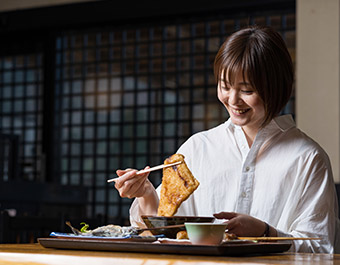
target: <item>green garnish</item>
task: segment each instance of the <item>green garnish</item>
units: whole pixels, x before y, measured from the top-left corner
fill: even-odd
[[[89,232],[87,230],[89,226],[89,225],[84,222],[79,223],[84,226],[80,229],[80,232],[85,233]]]

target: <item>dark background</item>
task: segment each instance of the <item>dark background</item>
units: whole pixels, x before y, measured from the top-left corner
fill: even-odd
[[[77,228],[82,221],[88,222],[92,228],[109,223],[129,225],[128,212],[131,200],[120,198],[116,190],[106,180],[115,176],[115,169],[128,167],[139,168],[160,164],[180,146],[193,133],[213,127],[227,119],[228,115],[216,98],[212,69],[213,60],[219,46],[230,33],[250,24],[271,25],[282,34],[295,62],[295,1],[208,1],[197,1],[193,4],[185,1],[173,1],[169,3],[146,1],[135,3],[123,1],[99,1],[21,10],[0,13],[0,159],[0,242],[35,242],[37,237],[46,236],[52,231],[70,232],[64,222],[69,219]],[[157,186],[161,180],[161,171],[150,174],[150,180]],[[294,94],[283,112],[294,114]]]

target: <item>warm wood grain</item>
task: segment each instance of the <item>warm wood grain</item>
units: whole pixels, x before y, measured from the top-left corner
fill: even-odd
[[[84,265],[97,263],[104,264],[118,264],[122,265],[135,264],[155,264],[168,265],[172,264],[181,265],[192,265],[237,264],[292,264],[296,265],[309,264],[340,264],[340,255],[322,254],[310,254],[306,253],[300,254],[291,253],[278,254],[263,256],[241,257],[218,257],[204,256],[153,254],[130,253],[124,252],[89,251],[67,250],[45,248],[38,244],[2,244],[0,247],[0,264],[9,265],[30,264],[28,265],[45,264],[56,264],[56,262],[61,262],[58,264],[80,264]]]

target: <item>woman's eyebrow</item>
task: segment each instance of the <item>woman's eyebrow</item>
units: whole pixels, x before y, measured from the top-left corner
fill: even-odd
[[[241,82],[237,84],[240,85],[251,86],[251,84],[247,82]]]
[[[236,84],[239,85],[251,86],[252,85],[248,82],[240,82]],[[231,83],[227,81],[225,82],[227,85],[231,85]],[[224,83],[224,80],[220,80],[223,81]]]
[[[220,80],[219,78],[219,82],[222,82],[228,85],[228,86],[232,85],[229,81],[225,81],[227,80],[221,78]],[[252,85],[248,82],[241,82],[237,83],[237,85],[251,86]]]

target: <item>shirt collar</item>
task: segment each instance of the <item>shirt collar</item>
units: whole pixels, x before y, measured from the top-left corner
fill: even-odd
[[[274,124],[283,132],[284,132],[292,128],[293,127],[295,127],[295,123],[293,119],[292,115],[289,114],[285,115],[279,116],[273,119],[270,123],[270,124]]]
[[[288,130],[293,127],[295,127],[295,123],[292,117],[292,115],[288,114],[287,115],[283,115],[275,117],[264,129],[273,129],[277,128],[284,132]],[[233,124],[230,118],[225,122],[225,124],[227,129],[234,129],[236,128],[241,129],[241,127]]]

